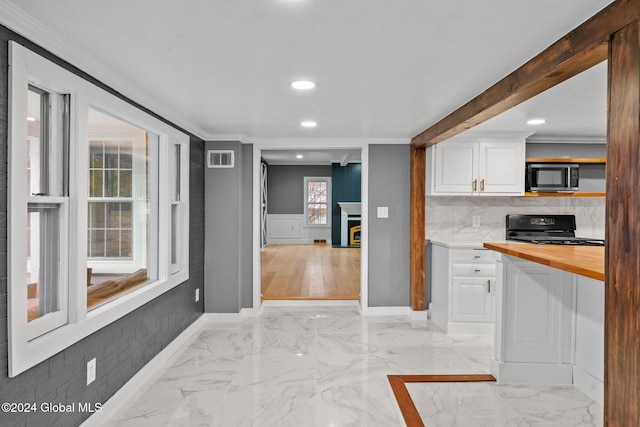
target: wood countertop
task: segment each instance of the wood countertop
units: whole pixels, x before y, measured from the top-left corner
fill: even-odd
[[[604,246],[575,246],[534,244],[520,243],[483,243],[485,248],[526,260],[602,281],[605,281],[604,262]]]

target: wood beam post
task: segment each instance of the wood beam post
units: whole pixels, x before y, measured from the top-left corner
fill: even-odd
[[[606,264],[605,311],[605,391],[604,426],[640,426],[640,190],[640,21],[635,21],[612,35],[609,45],[608,116],[607,169],[606,236],[605,260]]]
[[[411,231],[410,246],[410,301],[412,309],[416,311],[422,311],[426,309],[425,268],[425,204],[426,152],[425,148],[412,148],[410,165],[411,173],[411,206],[410,227]]]

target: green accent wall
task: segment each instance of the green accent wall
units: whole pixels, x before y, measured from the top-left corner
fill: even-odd
[[[341,226],[340,216],[341,212],[338,202],[361,202],[361,164],[357,163],[349,164],[345,166],[341,166],[337,163],[331,164],[332,190],[332,244],[335,246],[340,246]]]

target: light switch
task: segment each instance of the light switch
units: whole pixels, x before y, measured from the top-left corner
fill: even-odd
[[[377,218],[389,218],[388,207],[377,207]]]

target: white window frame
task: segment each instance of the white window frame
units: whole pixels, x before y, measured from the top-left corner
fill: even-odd
[[[331,227],[332,212],[331,195],[331,177],[306,177],[305,175],[304,180],[304,226],[316,228],[321,227]],[[308,224],[308,182],[327,182],[327,224]]]
[[[9,137],[8,282],[9,376],[14,377],[145,304],[188,279],[189,184],[189,137],[176,129],[14,42],[9,42],[9,96],[10,100]],[[167,170],[174,155],[169,148],[175,144],[180,146],[180,160],[181,180],[179,260],[175,265],[170,265],[170,234],[171,195],[164,191],[157,192],[158,213],[157,218],[157,235],[150,243],[158,255],[156,280],[87,312],[87,261],[88,130],[88,107],[103,111],[158,136],[157,164],[149,166],[159,171]],[[29,198],[26,191],[26,156],[27,90],[29,84],[71,95],[70,145],[69,156],[69,195],[65,214],[68,218],[65,232],[61,233],[68,245],[67,253],[60,254],[68,274],[68,323],[32,339],[29,338],[27,316],[26,263],[26,211]],[[157,188],[163,189],[169,188],[169,176],[165,173],[158,173]]]

